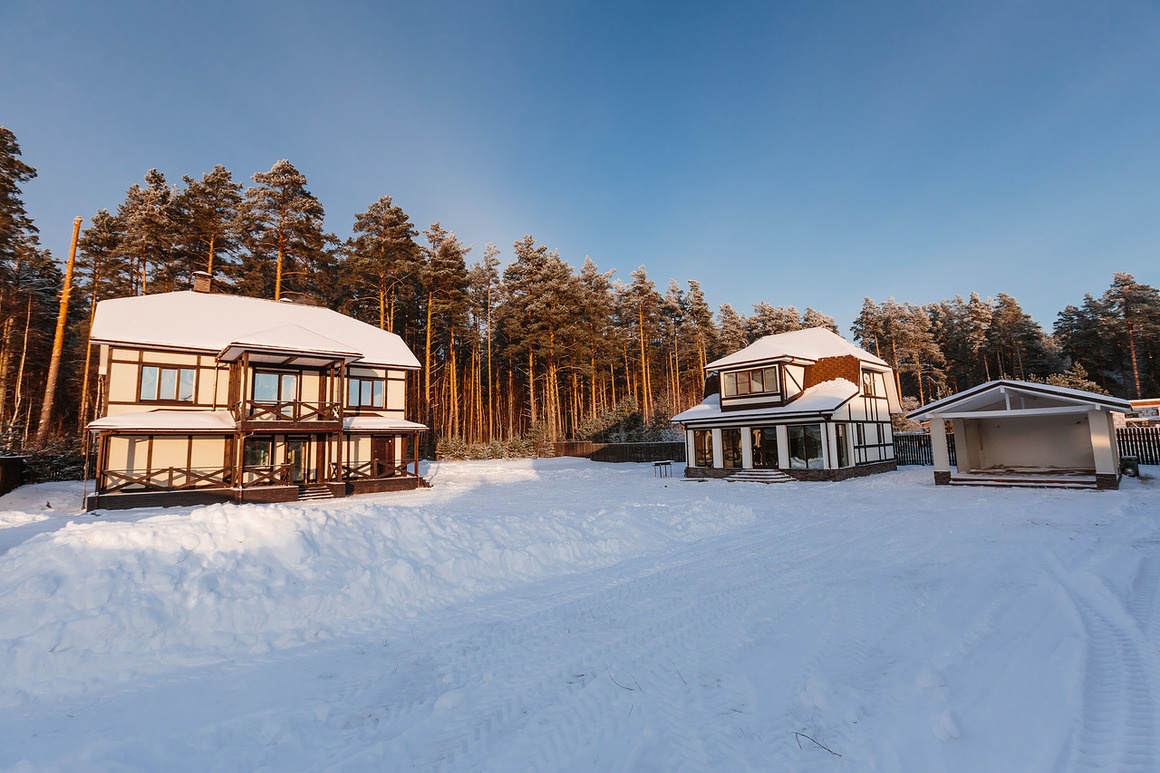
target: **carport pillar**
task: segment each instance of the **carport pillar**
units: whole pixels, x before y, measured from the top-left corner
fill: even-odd
[[[1110,414],[1096,410],[1088,411],[1087,417],[1094,459],[1096,475],[1117,474],[1117,449],[1114,439],[1114,432],[1110,418]]]
[[[932,457],[934,468],[935,485],[945,485],[950,483],[950,465],[945,423],[944,419],[940,416],[933,416],[930,420],[930,430]]]

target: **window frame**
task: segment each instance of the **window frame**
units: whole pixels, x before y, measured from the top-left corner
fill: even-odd
[[[758,396],[776,396],[782,394],[780,365],[774,364],[755,368],[723,372],[721,380],[722,396],[726,398],[742,398]],[[754,382],[761,382],[761,389],[753,389]],[[772,375],[773,389],[769,388],[769,382]]]
[[[387,379],[381,377],[347,376],[346,405],[351,408],[363,408],[385,410],[387,401]],[[363,402],[364,390],[370,388],[370,402]],[[379,389],[379,401],[375,401],[375,386]],[[358,390],[357,399],[354,391],[357,384]]]
[[[787,426],[787,434],[789,458],[788,462],[791,469],[826,469],[825,436],[821,424],[796,424]],[[808,456],[810,442],[809,429],[816,429],[816,439],[818,456]],[[799,431],[801,435],[802,451],[806,452],[799,456],[795,452],[795,435]],[[820,459],[820,466],[811,466],[810,462],[815,459]],[[805,463],[801,466],[795,464],[795,459],[800,459]]]
[[[273,466],[274,452],[274,442],[272,438],[264,437],[247,437],[243,443],[243,468],[256,468],[269,467]],[[264,463],[254,463],[251,459],[251,452],[255,450],[264,450],[266,459]]]
[[[742,429],[738,427],[725,427],[720,429],[722,446],[722,469],[743,469],[743,448]],[[736,440],[735,445],[730,441],[734,436]]]
[[[139,403],[197,404],[197,394],[198,368],[194,366],[166,364],[141,363],[138,373],[138,382],[137,397]],[[170,396],[162,396],[162,388],[166,386],[168,378],[172,379],[169,389]],[[151,396],[146,395],[146,384],[152,382]],[[146,375],[150,370],[153,374],[151,378]],[[188,398],[182,398],[183,393],[188,394]]]
[[[301,383],[300,373],[293,371],[284,371],[255,368],[252,373],[251,384],[251,401],[256,404],[273,405],[299,402],[300,389]],[[258,396],[258,381],[260,376],[276,376],[276,399],[271,399]],[[288,399],[284,394],[286,379],[291,379],[293,383],[293,394]]]
[[[709,468],[713,467],[713,447],[712,430],[706,429],[695,429],[693,433],[694,467]]]

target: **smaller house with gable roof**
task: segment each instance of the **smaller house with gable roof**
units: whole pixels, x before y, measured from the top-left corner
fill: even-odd
[[[200,504],[225,501],[272,502],[417,488],[424,483],[418,473],[418,437],[427,427],[406,419],[406,379],[420,364],[399,336],[323,307],[214,293],[209,275],[202,275],[191,290],[106,300],[97,304],[89,342],[99,350],[99,417],[88,425],[96,452],[95,492],[86,499],[88,509]]]
[[[909,418],[929,423],[936,485],[985,485],[1118,489],[1120,478],[1118,445],[1115,428],[1115,414],[1131,411],[1130,402],[1106,395],[1051,385],[1004,379],[984,383],[926,405],[908,414]],[[947,424],[952,426],[957,465],[953,471],[949,460]]]
[[[707,364],[706,395],[702,403],[671,418],[685,429],[687,478],[724,477],[772,482],[783,480],[837,480],[896,469],[890,414],[901,412],[895,377],[888,364],[825,328],[817,327],[763,337],[745,348]]]

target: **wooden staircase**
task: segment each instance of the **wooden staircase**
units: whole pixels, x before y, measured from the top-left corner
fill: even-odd
[[[791,482],[795,479],[780,470],[772,469],[745,469],[740,470],[725,478],[728,482],[747,482],[769,484]]]
[[[298,501],[318,501],[335,499],[328,485],[324,484],[307,484],[298,486]]]

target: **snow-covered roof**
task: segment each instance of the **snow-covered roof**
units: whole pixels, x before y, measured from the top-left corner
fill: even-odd
[[[229,411],[165,410],[148,411],[120,414],[96,419],[87,426],[90,431],[146,431],[196,433],[207,432],[212,433],[233,432],[237,424]]]
[[[856,357],[863,362],[885,368],[889,367],[885,361],[869,353],[824,327],[816,327],[766,336],[738,351],[711,362],[706,366],[706,370],[718,370],[775,360],[795,360],[801,362],[813,362],[823,358],[848,355]]]
[[[417,370],[421,365],[399,336],[326,308],[225,294],[181,291],[107,300],[98,303],[91,333],[91,342],[106,344],[122,344],[224,353],[235,345],[248,344],[260,349],[286,350],[333,354],[344,359],[356,359],[365,364]]]
[[[933,417],[952,417],[1001,412],[1010,415],[1056,412],[1085,412],[1089,409],[1129,413],[1132,409],[1131,404],[1125,400],[1082,390],[1016,380],[1002,379],[984,383],[945,398],[930,403],[908,414],[908,419],[927,420]]]
[[[397,418],[383,417],[371,415],[362,415],[358,416],[348,417],[344,420],[344,431],[349,432],[398,431],[426,431],[427,427],[422,424]]]
[[[228,361],[238,358],[243,352],[276,354],[280,355],[308,353],[325,357],[329,359],[342,359],[348,362],[359,360],[362,355],[358,352],[352,352],[349,347],[340,342],[306,329],[299,325],[291,324],[247,334],[232,342],[219,353],[219,358]]]
[[[754,419],[773,420],[808,417],[821,417],[830,415],[859,393],[858,386],[845,379],[834,379],[813,386],[803,391],[799,397],[784,406],[725,411],[721,410],[719,394],[711,395],[698,405],[673,417],[670,421],[690,426],[709,423],[716,427],[726,423],[743,424]]]

